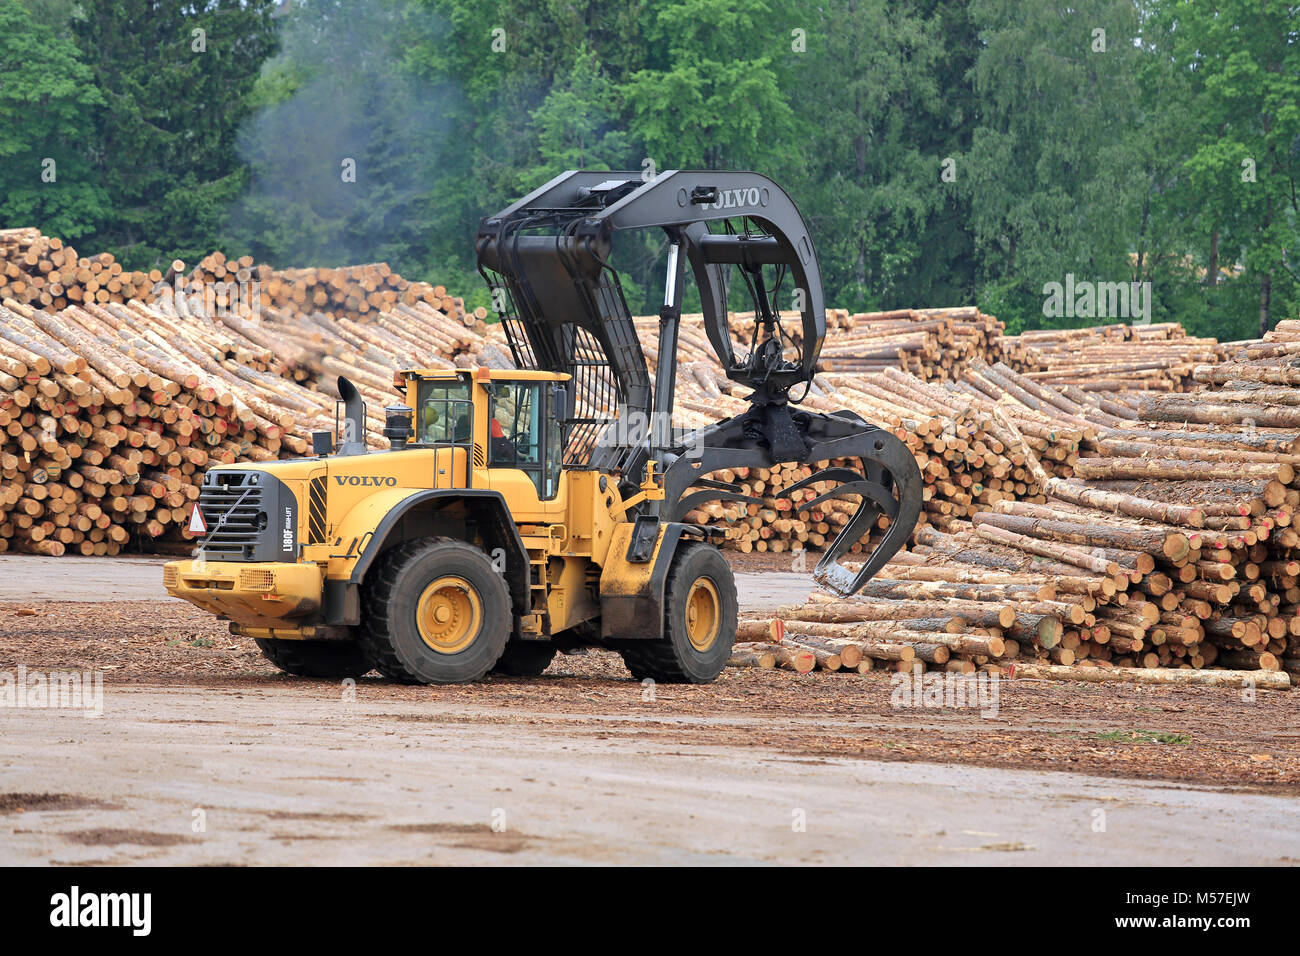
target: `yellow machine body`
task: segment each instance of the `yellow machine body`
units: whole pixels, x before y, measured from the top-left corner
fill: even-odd
[[[233,558],[207,542],[192,559],[168,562],[163,575],[168,592],[231,621],[237,634],[273,639],[347,638],[348,628],[358,623],[358,589],[377,553],[413,536],[444,533],[480,546],[510,577],[521,639],[550,637],[582,624],[608,618],[602,632],[630,636],[637,628],[658,635],[663,568],[686,525],[660,524],[649,561],[627,560],[633,528],[627,508],[641,500],[663,497],[652,465],[638,492],[623,499],[616,476],[551,463],[549,475],[493,463],[493,429],[503,393],[543,395],[547,387],[568,381],[567,374],[479,369],[471,370],[413,370],[399,374],[414,418],[415,440],[401,449],[219,467],[209,472],[199,507],[209,498],[207,486],[235,476],[277,488],[282,507],[267,507],[267,522],[287,549],[280,560],[248,560],[248,552]],[[465,396],[431,411],[426,397],[430,392]],[[218,518],[205,514],[209,532]]]

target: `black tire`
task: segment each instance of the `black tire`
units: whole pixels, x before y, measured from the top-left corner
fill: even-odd
[[[505,650],[493,669],[493,673],[509,676],[529,677],[541,675],[550,664],[557,652],[555,645],[549,641],[519,641],[508,641]]]
[[[264,656],[279,669],[291,675],[318,678],[361,677],[372,669],[372,664],[360,646],[352,641],[260,639],[255,641]]]
[[[637,680],[651,679],[663,683],[707,683],[717,678],[730,657],[736,634],[738,605],[734,577],[730,567],[718,549],[708,544],[690,542],[679,545],[666,583],[664,637],[652,640],[622,640],[619,648],[628,669]],[[705,628],[713,633],[712,639],[703,649],[692,643],[687,616],[697,582],[715,597],[716,628]]]
[[[406,542],[386,551],[368,573],[362,589],[362,613],[361,646],[377,670],[390,679],[405,683],[444,684],[472,681],[486,676],[502,655],[511,632],[512,604],[504,579],[481,550],[465,542],[448,538],[424,538]],[[432,616],[444,609],[449,617],[441,624]],[[450,582],[431,590],[440,581]]]

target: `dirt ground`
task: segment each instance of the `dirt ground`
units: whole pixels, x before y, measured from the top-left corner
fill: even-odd
[[[369,675],[351,686],[282,676],[245,640],[187,604],[169,599],[74,601],[19,600],[0,589],[0,673],[102,670],[103,717],[91,720],[73,710],[0,709],[0,863],[92,862],[272,863],[287,862],[1042,862],[1300,863],[1300,695],[1261,691],[1245,701],[1240,690],[1002,681],[994,709],[893,706],[890,674],[848,675],[729,669],[715,685],[644,687],[631,679],[618,656],[600,651],[561,657],[538,679],[499,678],[456,687],[405,687]],[[806,578],[774,568],[763,573],[740,566],[742,606],[772,607],[807,589]],[[86,594],[82,585],[42,564],[42,592]],[[1269,840],[1229,840],[1232,819]],[[144,562],[126,572],[156,580],[156,562]],[[201,809],[210,825],[196,835],[189,816]]]
[[[1292,692],[1257,692],[1254,702],[1243,702],[1240,690],[1062,683],[1019,679],[1000,683],[997,717],[984,717],[978,709],[891,708],[891,674],[882,671],[864,675],[728,669],[715,685],[656,687],[656,701],[641,706],[641,689],[613,653],[593,651],[557,658],[545,675],[536,679],[493,677],[482,683],[432,689],[394,685],[373,674],[358,681],[358,695],[415,703],[432,695],[445,704],[505,706],[535,715],[534,726],[606,713],[614,702],[632,709],[621,729],[638,726],[669,697],[676,716],[700,719],[689,738],[695,743],[760,746],[787,754],[937,762],[1024,769],[1065,769],[1087,773],[1261,789],[1300,796],[1300,698]],[[24,663],[29,671],[100,669],[107,684],[189,689],[264,690],[297,685],[337,685],[285,676],[262,657],[251,640],[230,636],[225,625],[181,601],[150,602],[0,604],[4,635],[0,650],[0,673]]]

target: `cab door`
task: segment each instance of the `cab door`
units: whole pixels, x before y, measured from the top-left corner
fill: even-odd
[[[560,478],[563,451],[559,415],[551,381],[501,381],[492,382],[489,404],[488,439],[489,482],[491,488],[502,493],[517,520],[557,521],[564,512]]]

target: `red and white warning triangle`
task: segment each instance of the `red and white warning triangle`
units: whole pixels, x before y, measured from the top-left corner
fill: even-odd
[[[205,518],[197,501],[193,508],[187,529],[188,532],[193,535],[202,535],[207,533],[208,529]]]

